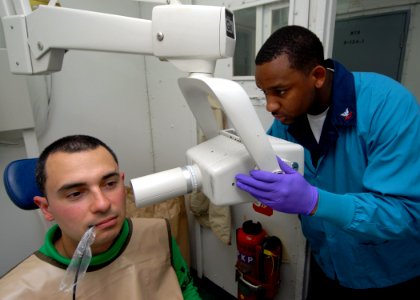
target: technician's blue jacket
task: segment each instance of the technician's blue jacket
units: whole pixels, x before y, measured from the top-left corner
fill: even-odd
[[[314,216],[301,216],[302,229],[311,247],[314,257],[328,277],[339,280],[340,284],[347,287],[360,289],[389,286],[420,276],[420,120],[419,105],[413,95],[397,82],[380,74],[349,72],[337,62],[328,60],[334,70],[332,102],[323,127],[319,145],[315,140],[305,116],[292,125],[286,126],[276,119],[268,131],[270,135],[304,145],[305,157],[304,177],[319,190],[319,201],[318,208]]]

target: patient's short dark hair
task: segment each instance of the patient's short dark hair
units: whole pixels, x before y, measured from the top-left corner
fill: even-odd
[[[112,149],[100,140],[94,137],[86,135],[70,135],[65,137],[64,137],[57,140],[45,148],[41,154],[37,162],[35,173],[36,181],[39,188],[41,192],[45,195],[45,190],[46,176],[45,167],[46,161],[51,154],[58,152],[74,153],[86,151],[95,149],[101,146],[108,150],[118,165],[118,159],[116,155]]]

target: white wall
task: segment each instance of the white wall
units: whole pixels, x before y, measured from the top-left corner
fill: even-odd
[[[186,158],[185,151],[197,143],[197,129],[195,120],[178,86],[177,80],[178,78],[187,76],[187,74],[176,69],[171,63],[159,61],[156,57],[150,56],[145,56],[145,67],[150,113],[150,126],[153,144],[154,164],[154,171],[161,171],[186,165]],[[152,9],[156,4],[140,3],[140,18],[145,19],[151,19]],[[186,5],[190,1],[181,1]]]
[[[41,149],[54,140],[64,135],[79,133],[94,135],[108,143],[115,151],[119,157],[121,165],[121,169],[126,171],[128,178],[145,174],[153,171],[153,156],[151,142],[146,75],[144,71],[144,57],[140,55],[122,54],[98,52],[76,51],[68,51],[64,58],[62,71],[53,74],[53,83],[50,113],[50,124],[44,135],[39,140]],[[132,17],[138,17],[139,11],[138,3],[129,0],[125,1],[110,0],[104,1],[72,1],[61,1],[62,5],[66,7],[91,10],[122,15]]]

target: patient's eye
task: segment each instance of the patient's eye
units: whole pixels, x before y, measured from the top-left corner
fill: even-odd
[[[116,180],[109,180],[111,181],[107,181],[105,184],[105,187],[109,189],[111,189],[115,187],[116,185],[117,187],[118,181]]]
[[[104,188],[109,190],[113,189],[117,187],[120,181],[120,179],[119,175],[115,175],[111,177],[110,177],[103,181],[102,186]]]
[[[83,192],[78,190],[74,190],[76,191],[70,191],[70,192],[66,194],[66,198],[70,200],[75,200],[79,199],[83,196]]]

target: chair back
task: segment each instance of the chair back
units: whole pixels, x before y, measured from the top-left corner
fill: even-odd
[[[33,201],[34,196],[40,196],[42,195],[36,183],[35,176],[35,169],[38,158],[28,158],[14,161],[8,164],[4,170],[3,176],[4,186],[9,197],[15,205],[24,210],[31,210],[39,208]]]

